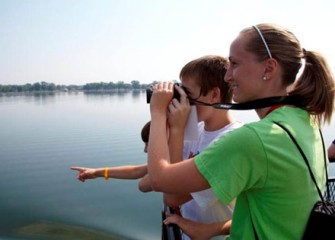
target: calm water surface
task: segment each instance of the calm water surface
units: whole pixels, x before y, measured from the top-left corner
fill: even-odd
[[[137,164],[146,162],[146,156],[143,152],[143,144],[140,138],[140,131],[142,127],[149,119],[149,106],[145,103],[145,93],[105,94],[65,94],[0,97],[1,126],[0,137],[0,214],[0,236],[14,236],[20,233],[25,235],[35,227],[35,231],[48,231],[39,228],[43,228],[42,223],[74,225],[118,235],[125,239],[160,239],[160,221],[161,195],[157,193],[142,194],[137,189],[137,181],[105,180],[101,179],[89,181],[82,183],[76,180],[74,171],[69,171],[69,167],[75,165],[93,167],[114,166],[124,164]]]
[[[41,95],[0,96],[0,171],[0,239],[60,239],[54,233],[61,232],[65,235],[61,239],[111,239],[111,236],[116,236],[120,239],[160,239],[160,214],[162,203],[161,193],[142,193],[137,190],[137,181],[125,180],[89,180],[83,183],[76,180],[75,173],[68,168],[75,165],[93,167],[115,166],[125,164],[140,164],[147,162],[140,136],[141,127],[150,119],[149,108],[145,99],[145,92],[100,94],[64,93]],[[237,111],[232,113],[239,119],[246,122],[257,120],[256,114],[252,111]],[[335,125],[334,119],[332,124],[323,129],[327,146],[335,137]],[[331,174],[335,173],[332,165]]]

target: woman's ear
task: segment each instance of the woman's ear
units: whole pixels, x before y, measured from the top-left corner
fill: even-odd
[[[264,72],[264,77],[265,75],[266,79],[270,79],[274,77],[273,76],[277,74],[278,70],[279,64],[277,60],[273,58],[269,58],[271,59],[267,59],[266,62]]]

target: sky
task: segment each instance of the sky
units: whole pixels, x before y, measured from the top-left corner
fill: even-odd
[[[305,49],[319,52],[325,55],[333,72],[335,68],[335,32],[334,23],[335,1],[331,0],[312,1],[308,0],[238,0],[234,1],[220,0],[0,0],[0,84],[25,84],[45,81],[50,83],[70,85],[82,85],[93,82],[129,82],[136,80],[142,83],[179,79],[179,72],[186,63],[201,56],[212,54],[228,57],[230,44],[242,29],[263,22],[271,22],[290,29],[298,38]]]

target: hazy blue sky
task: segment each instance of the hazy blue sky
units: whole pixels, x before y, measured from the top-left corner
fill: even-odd
[[[242,1],[210,0],[17,0],[0,0],[0,84],[22,84],[44,81],[59,84],[83,84],[91,82],[113,82],[138,80],[146,84],[155,80],[165,80],[178,79],[179,72],[185,63],[195,58],[209,54],[218,54],[227,56],[230,43],[242,28],[262,22],[273,22],[291,29],[297,36],[306,49],[318,51],[326,55],[333,70],[335,66],[335,36],[334,23],[335,1],[331,0],[308,1],[300,0],[248,0]]]

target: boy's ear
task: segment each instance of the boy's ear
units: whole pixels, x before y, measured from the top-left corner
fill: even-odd
[[[220,102],[221,100],[221,91],[219,87],[214,87],[212,90],[212,102],[215,103]]]

